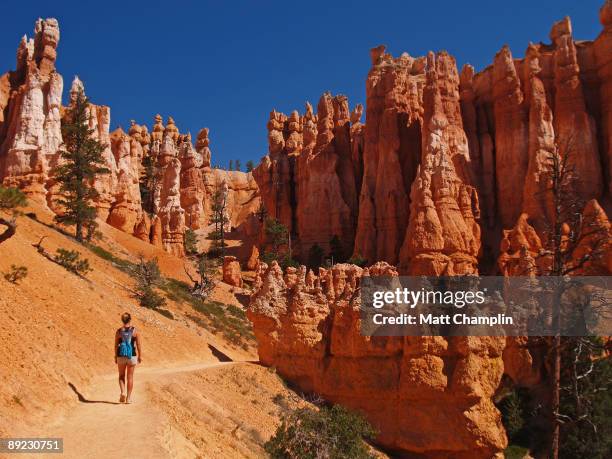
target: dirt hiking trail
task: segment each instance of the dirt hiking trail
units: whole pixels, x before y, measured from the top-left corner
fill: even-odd
[[[119,394],[118,377],[116,373],[104,375],[87,388],[83,389],[70,385],[78,402],[76,406],[54,424],[47,427],[45,436],[64,438],[64,454],[60,457],[71,458],[107,458],[120,457],[143,458],[185,458],[202,457],[195,446],[174,429],[168,418],[151,399],[150,391],[151,386],[171,384],[173,378],[182,373],[203,371],[208,369],[238,364],[241,362],[224,362],[213,361],[176,367],[146,367],[144,363],[135,370],[135,382],[132,405],[118,403]],[[58,458],[57,454],[35,455],[41,457]]]

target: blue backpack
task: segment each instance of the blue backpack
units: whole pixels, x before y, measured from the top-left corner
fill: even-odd
[[[132,343],[134,331],[134,327],[130,327],[127,331],[123,326],[119,331],[121,337],[121,341],[118,347],[118,356],[130,358],[134,355],[134,351]]]

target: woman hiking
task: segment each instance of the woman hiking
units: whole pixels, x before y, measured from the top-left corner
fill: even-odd
[[[118,366],[120,393],[119,403],[132,403],[131,397],[133,386],[133,381],[135,366],[142,361],[142,354],[141,339],[139,334],[131,324],[131,316],[128,312],[122,313],[121,320],[124,325],[116,331],[115,338],[114,351],[115,361]],[[127,379],[127,395],[126,392],[126,377]]]

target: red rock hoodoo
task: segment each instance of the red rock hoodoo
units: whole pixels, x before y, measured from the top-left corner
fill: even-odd
[[[547,159],[554,150],[566,155],[578,178],[577,193],[585,202],[595,198],[606,210],[610,204],[612,126],[612,4],[607,0],[599,13],[603,30],[595,41],[574,41],[569,17],[554,24],[550,33],[551,43],[529,44],[524,58],[516,59],[506,45],[494,57],[493,64],[477,74],[468,64],[458,73],[454,58],[445,53],[415,59],[405,53],[395,59],[381,46],[371,50],[372,66],[366,81],[366,125],[359,123],[360,106],[350,115],[345,97],[322,96],[316,116],[308,105],[305,115],[272,113],[269,122],[269,153],[254,173],[267,212],[290,228],[298,258],[305,262],[309,247],[316,244],[327,250],[331,236],[339,236],[347,254],[361,255],[371,263],[382,260],[399,266],[401,272],[418,272],[420,262],[437,264],[437,272],[467,272],[486,261],[488,271],[497,257],[501,230],[513,227],[523,212],[539,232],[551,209],[546,180]]]
[[[94,137],[105,145],[103,156],[109,174],[100,175],[94,184],[99,194],[94,203],[98,210],[98,218],[123,231],[162,247],[166,250],[180,256],[184,256],[183,237],[186,227],[196,230],[207,227],[210,222],[212,197],[217,189],[223,189],[227,196],[227,211],[231,227],[239,227],[259,206],[258,188],[251,173],[231,172],[211,168],[208,128],[201,130],[194,149],[190,135],[182,135],[171,116],[164,127],[160,114],[156,116],[151,134],[145,125],[138,125],[133,120],[127,134],[120,128],[110,134],[110,107],[90,104],[88,120]],[[63,145],[61,130],[62,115],[67,112],[62,105],[63,78],[55,68],[60,27],[54,18],[36,21],[34,39],[22,38],[18,49],[16,70],[0,76],[0,184],[22,188],[32,199],[40,201],[56,212],[61,211],[56,203],[59,191],[52,172],[58,163]],[[147,161],[152,166],[154,187],[150,202],[142,202],[139,183],[145,171]],[[68,109],[79,91],[84,91],[83,83],[76,77],[71,87]]]
[[[504,369],[503,353],[506,338],[440,337],[364,337],[360,331],[359,295],[356,291],[362,276],[398,275],[394,268],[382,262],[364,270],[354,265],[339,264],[328,270],[320,268],[318,276],[304,267],[287,269],[284,274],[274,261],[270,268],[262,264],[256,283],[257,287],[247,314],[253,323],[262,363],[276,368],[280,375],[298,385],[301,390],[317,393],[329,400],[363,412],[380,433],[377,441],[389,449],[421,454],[433,458],[502,458],[507,442],[500,415],[491,399],[499,385]]]
[[[119,229],[182,257],[185,228],[200,230],[209,225],[213,195],[221,191],[227,203],[228,230],[254,221],[261,201],[267,214],[286,225],[292,236],[293,255],[304,263],[315,244],[327,253],[338,240],[343,258],[364,257],[371,266],[365,269],[342,263],[315,273],[303,267],[282,271],[275,262],[268,268],[254,246],[246,267],[257,272],[248,315],[253,324],[261,361],[301,388],[363,412],[380,431],[378,441],[387,448],[428,457],[479,458],[501,457],[508,441],[492,399],[505,373],[517,384],[534,385],[539,377],[530,348],[520,339],[459,337],[369,338],[361,335],[357,289],[363,276],[496,274],[511,276],[543,273],[545,260],[540,255],[546,241],[544,230],[552,215],[548,165],[551,154],[566,156],[577,179],[576,193],[583,200],[582,223],[610,236],[609,212],[612,189],[612,0],[607,0],[599,12],[603,30],[594,41],[574,41],[569,17],[553,24],[549,43],[530,43],[523,58],[515,58],[506,45],[494,57],[491,65],[479,72],[467,64],[459,71],[454,58],[445,51],[415,58],[405,53],[395,59],[380,46],[371,50],[371,67],[366,80],[366,124],[361,123],[364,106],[350,108],[346,96],[324,93],[315,110],[307,102],[304,114],[271,112],[268,124],[268,153],[252,174],[212,168],[209,129],[200,130],[194,146],[190,134],[181,133],[173,119],[156,116],[151,130],[133,122],[128,132],[118,129],[109,134],[110,108],[91,104],[88,122],[96,138],[108,146],[102,155],[111,173],[96,180],[98,217]],[[37,20],[34,38],[20,41],[15,70],[0,76],[0,184],[18,187],[56,212],[58,188],[52,176],[63,146],[61,130],[63,80],[55,67],[59,34],[57,20]],[[602,256],[583,265],[579,274],[609,274],[612,269],[612,243],[606,242]],[[226,256],[222,278],[233,286],[242,286],[239,260]],[[587,238],[577,246],[573,255],[578,259],[591,252],[595,243]],[[149,173],[153,188],[144,199],[138,183]],[[73,81],[70,100],[84,87],[78,78]]]
[[[272,113],[268,124],[270,151],[254,173],[267,212],[290,228],[301,260],[313,244],[326,248],[332,235],[342,237],[348,253],[365,257],[374,266],[364,269],[342,263],[315,273],[303,267],[282,269],[260,263],[248,314],[254,326],[261,361],[301,388],[360,411],[381,431],[377,441],[389,449],[426,457],[481,458],[502,457],[507,441],[500,414],[491,400],[505,375],[517,385],[532,386],[541,382],[542,359],[527,338],[481,337],[363,337],[360,332],[359,295],[355,293],[362,276],[391,275],[457,275],[472,274],[533,275],[546,272],[548,260],[541,255],[547,241],[544,229],[552,220],[549,161],[554,153],[566,158],[577,180],[576,194],[584,203],[581,235],[595,232],[606,241],[598,249],[602,255],[586,262],[576,274],[596,275],[612,273],[611,226],[607,216],[612,180],[612,1],[606,1],[599,14],[604,29],[595,41],[574,41],[568,17],[553,25],[549,43],[529,44],[524,59],[515,59],[507,46],[496,54],[492,65],[477,73],[467,64],[459,73],[453,57],[444,52],[417,58],[404,54],[394,59],[382,46],[371,50],[372,66],[366,81],[366,125],[359,123],[360,106],[351,117],[344,98],[323,95],[315,115],[308,104],[305,115]],[[584,259],[598,244],[587,236],[573,251],[573,258]]]
[[[351,114],[346,96],[332,96],[326,92],[321,98],[315,115],[311,105],[307,103],[305,115],[300,115],[295,111],[288,116],[273,110],[268,123],[269,153],[253,173],[269,216],[280,220],[292,233],[301,235],[294,247],[296,252],[305,256],[312,245],[317,244],[327,251],[332,237],[337,236],[343,244],[343,250],[347,255],[351,254],[356,230],[359,186],[359,173],[362,167],[361,162],[362,141],[359,120],[362,108],[358,105]]]

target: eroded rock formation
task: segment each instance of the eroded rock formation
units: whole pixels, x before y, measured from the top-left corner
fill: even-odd
[[[608,192],[612,195],[612,0],[606,0],[600,11],[600,21],[603,26],[603,30],[593,44],[593,52],[595,59],[595,71],[597,76],[596,80],[599,84],[599,95],[601,106],[601,117],[599,122],[596,127],[601,133],[600,151],[604,152],[604,164],[605,176],[608,186]]]
[[[260,257],[259,249],[254,244],[251,249],[251,253],[247,261],[246,265],[246,269],[252,271],[257,271],[259,267],[260,262],[259,255]]]
[[[400,268],[408,274],[423,275],[461,275],[478,273],[478,257],[480,249],[479,205],[476,190],[471,184],[471,173],[467,166],[469,159],[467,139],[463,132],[459,106],[458,76],[454,59],[446,53],[436,55],[429,53],[427,60],[427,70],[423,96],[424,112],[422,120],[422,156],[411,191],[409,223],[400,255]]]
[[[405,236],[409,217],[409,202],[410,188],[414,180],[421,160],[422,90],[425,78],[424,72],[425,58],[414,58],[405,53],[396,59],[386,52],[384,45],[370,51],[372,66],[366,81],[366,123],[364,131],[364,165],[359,207],[359,217],[354,252],[371,261],[383,260],[393,264],[399,262],[399,252]]]
[[[151,133],[145,125],[138,125],[133,120],[127,133],[120,128],[109,134],[111,108],[89,103],[88,124],[93,138],[104,144],[103,159],[109,173],[99,176],[94,183],[98,195],[93,204],[98,208],[98,218],[121,230],[159,246],[179,256],[183,256],[183,235],[186,227],[201,229],[209,225],[212,196],[220,188],[227,196],[228,229],[242,225],[259,206],[258,188],[251,174],[218,170],[210,167],[211,155],[207,128],[201,130],[194,149],[190,135],[181,134],[172,117],[168,117],[165,127],[161,115],[156,115]],[[86,91],[82,81],[75,76],[69,95],[68,107],[62,107],[63,80],[55,67],[60,27],[55,19],[36,21],[34,38],[29,40],[25,36],[18,45],[16,70],[0,76],[0,184],[21,188],[32,198],[44,203],[55,212],[62,212],[56,202],[60,193],[52,172],[60,161],[63,144],[61,129],[62,116],[66,116],[78,93]],[[141,185],[146,177],[151,188],[143,200]]]
[[[57,19],[38,19],[35,24],[34,38],[23,37],[18,47],[16,70],[0,77],[0,110],[3,114],[0,124],[0,178],[5,186],[16,186],[27,192],[32,198],[44,203],[47,199],[47,183],[50,171],[56,166],[59,159],[59,148],[62,143],[61,126],[61,103],[63,87],[63,77],[56,71],[55,64],[60,33]]]
[[[410,245],[430,245],[429,253],[449,257],[451,251],[464,261],[460,273],[481,263],[492,269],[497,256],[502,230],[512,228],[524,212],[535,229],[541,233],[551,217],[552,203],[549,188],[550,156],[556,152],[567,156],[577,179],[576,195],[586,202],[595,198],[606,210],[610,203],[612,83],[612,4],[607,0],[599,12],[603,30],[595,41],[574,41],[570,19],[565,18],[552,26],[549,43],[530,43],[523,58],[516,58],[506,45],[495,55],[492,65],[477,73],[467,64],[459,75],[453,58],[445,53],[436,55],[435,84],[427,81],[430,65],[425,57],[414,58],[405,53],[395,59],[380,46],[371,50],[372,66],[366,82],[366,125],[359,123],[358,109],[351,116],[343,98],[322,97],[316,116],[309,105],[304,115],[272,113],[268,124],[269,150],[255,174],[267,212],[291,229],[297,256],[305,262],[309,247],[316,244],[327,249],[331,235],[342,236],[342,243],[370,262],[382,260],[399,266],[402,272],[413,272],[427,255],[417,255]],[[445,152],[435,188],[446,196],[433,197],[431,164],[423,166],[423,160],[441,163],[439,152]],[[429,241],[413,241],[420,236],[418,227],[427,229]],[[330,209],[327,196],[341,196]],[[354,190],[359,193],[358,208],[354,209]],[[425,94],[437,85],[437,96]],[[353,234],[347,221],[357,221]]]
[[[180,190],[181,207],[185,210],[186,225],[194,230],[206,226],[203,204],[205,191],[200,168],[201,159],[194,149],[191,140],[191,136],[188,134],[182,143],[181,142],[179,155],[181,163]]]
[[[562,225],[564,245],[576,230],[585,236],[573,251],[573,260],[586,260],[574,274],[593,275],[610,274],[612,265],[611,227],[604,208],[610,201],[611,152],[612,1],[605,2],[600,15],[604,30],[594,42],[573,41],[569,18],[556,23],[550,32],[551,44],[530,44],[523,59],[515,59],[507,46],[499,50],[492,65],[478,74],[468,65],[458,73],[454,59],[446,53],[430,54],[425,58],[414,58],[406,54],[394,59],[382,46],[371,50],[372,65],[367,82],[367,125],[352,121],[349,132],[356,188],[360,192],[353,252],[379,264],[364,270],[353,265],[338,264],[328,270],[320,268],[318,275],[303,267],[282,269],[260,263],[248,312],[258,343],[260,360],[305,391],[316,392],[329,400],[363,412],[380,431],[379,442],[390,449],[426,457],[501,457],[507,441],[499,413],[491,401],[505,374],[514,384],[531,387],[542,383],[545,352],[539,352],[528,338],[480,337],[363,337],[360,332],[359,295],[354,294],[363,276],[408,274],[415,275],[446,275],[481,274],[486,254],[488,272],[511,276],[532,276],[549,272],[551,259],[546,252],[546,230],[554,220],[550,167],[551,157],[566,157],[577,182],[575,200],[585,200],[580,229]],[[332,225],[308,230],[300,225],[300,209],[307,209],[309,170],[299,166],[316,150],[321,134],[329,139],[328,100],[323,99],[315,116],[308,105],[305,116],[272,114],[269,124],[270,153],[255,174],[268,212],[291,228],[299,242],[324,245]]]
[[[269,153],[255,170],[253,174],[260,189],[268,215],[281,221],[297,239],[294,249],[305,256],[315,243],[327,251],[331,240],[335,235],[341,240],[343,251],[349,256],[352,250],[357,222],[358,200],[362,162],[361,109],[360,105],[351,114],[346,96],[339,95],[334,97],[327,93],[320,98],[316,114],[307,102],[305,115],[300,115],[295,111],[288,116],[273,110],[268,123]]]
[[[114,198],[107,222],[113,226],[125,232],[132,233],[136,225],[142,219],[141,198],[139,184],[139,166],[142,155],[142,147],[139,142],[119,128],[110,135],[110,144],[114,157],[115,174],[108,175],[116,178],[116,184],[113,190]]]
[[[236,257],[232,256],[225,256],[223,260],[222,273],[222,278],[224,282],[232,286],[238,287],[242,287],[243,283],[241,274],[241,269],[240,264]]]
[[[397,275],[397,270],[383,262],[364,270],[354,265],[339,264],[328,270],[320,269],[318,276],[304,268],[289,268],[283,273],[275,261],[270,268],[262,264],[247,315],[253,323],[261,362],[275,367],[280,375],[298,385],[301,390],[316,393],[335,403],[340,403],[363,413],[380,432],[377,442],[386,447],[404,452],[418,453],[431,458],[501,458],[507,442],[500,415],[491,399],[500,383],[504,370],[503,353],[506,345],[503,337],[480,338],[468,337],[365,337],[360,333],[359,294],[354,294],[362,276]]]

